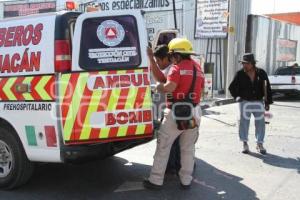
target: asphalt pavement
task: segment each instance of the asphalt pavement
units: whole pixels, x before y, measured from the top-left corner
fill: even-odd
[[[199,138],[196,144],[196,168],[192,188],[188,191],[181,190],[177,176],[166,176],[163,191],[150,191],[143,188],[142,183],[143,179],[148,176],[152,163],[156,144],[156,140],[123,152],[109,159],[78,165],[50,164],[38,164],[30,182],[18,189],[11,191],[0,191],[0,199],[11,200],[28,199],[32,200],[63,199],[78,199],[82,200],[97,199],[113,200],[117,199],[144,200],[152,200],[156,199],[163,200],[174,200],[178,199],[191,200],[217,200],[221,199],[236,200],[252,200],[256,199],[271,200],[298,200],[300,196],[300,105],[299,99],[279,99],[270,107],[273,116],[266,128],[266,140],[265,144],[268,154],[264,156],[256,152],[255,148],[254,125],[252,120],[250,129],[249,144],[251,153],[247,155],[241,153],[242,145],[238,138],[237,122],[238,107],[236,103],[220,106],[211,107],[204,110],[201,125]]]
[[[238,103],[212,107],[204,110],[201,125],[199,138],[196,147],[196,160],[197,166],[193,187],[188,195],[185,196],[186,199],[209,199],[251,200],[255,199],[276,200],[300,200],[300,194],[300,151],[300,104],[299,99],[293,99],[278,98],[271,107],[271,111],[273,118],[269,120],[270,124],[266,125],[266,131],[265,146],[268,152],[265,156],[258,153],[255,148],[256,147],[254,131],[254,120],[251,121],[249,139],[250,153],[248,155],[241,153],[242,145],[238,138]],[[153,164],[147,159],[154,153],[151,143],[146,145],[150,153],[145,154],[142,147],[135,148],[135,152],[141,152],[140,156],[133,156],[126,151],[119,155],[132,162],[141,162],[149,165]],[[170,195],[163,195],[160,199],[183,199],[180,192],[175,192],[173,190],[178,184],[178,180],[172,185],[166,180],[165,192],[158,192],[158,194],[164,194],[168,191],[173,191]],[[231,102],[227,100],[219,103]]]

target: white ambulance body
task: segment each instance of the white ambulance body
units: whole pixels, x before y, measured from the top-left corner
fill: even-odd
[[[14,188],[26,182],[32,173],[34,162],[76,162],[92,158],[105,158],[121,151],[146,142],[153,139],[152,105],[148,66],[146,53],[147,37],[143,19],[140,12],[132,12],[128,13],[120,12],[100,12],[84,13],[68,12],[37,15],[10,19],[1,21],[0,26],[0,187],[8,189]]]

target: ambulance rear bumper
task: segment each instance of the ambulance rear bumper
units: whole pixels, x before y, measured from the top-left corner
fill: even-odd
[[[81,163],[93,160],[99,159],[103,159],[114,155],[115,154],[120,152],[148,142],[152,140],[154,138],[152,137],[146,137],[148,138],[144,138],[132,140],[121,141],[105,143],[101,143],[81,145],[72,145],[68,146],[66,145],[61,147],[61,160],[65,163]]]

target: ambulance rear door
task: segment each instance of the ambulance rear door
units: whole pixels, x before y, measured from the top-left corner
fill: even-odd
[[[73,48],[72,55],[72,68],[71,72],[63,73],[60,78],[60,85],[59,94],[60,96],[63,136],[65,144],[74,144],[117,141],[152,137],[153,132],[152,111],[152,105],[148,66],[146,53],[147,39],[146,30],[142,16],[139,11],[121,12],[108,12],[102,11],[81,14],[76,21],[74,35],[72,43]]]
[[[159,46],[160,45],[168,45],[169,42],[173,39],[179,36],[179,31],[175,29],[163,29],[165,30],[161,30],[157,31],[152,42],[152,48],[155,49],[155,47]]]

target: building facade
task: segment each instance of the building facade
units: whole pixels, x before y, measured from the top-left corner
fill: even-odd
[[[186,37],[193,42],[194,50],[201,56],[197,58],[205,60],[205,64],[204,68],[206,72],[212,73],[213,85],[214,90],[226,90],[228,77],[228,72],[230,72],[230,78],[240,66],[238,62],[239,57],[244,53],[246,25],[247,15],[249,14],[251,1],[247,0],[205,0],[175,0],[176,22],[176,28],[175,24],[172,0],[91,0],[78,0],[78,10],[84,11],[86,6],[91,5],[96,5],[100,6],[102,11],[115,11],[129,9],[138,9],[144,12],[145,19],[148,35],[148,40],[151,41],[158,30],[165,29],[172,29],[177,28],[182,36]],[[199,25],[200,21],[206,21],[207,25],[206,32],[214,32],[213,28],[220,28],[217,21],[218,14],[222,14],[223,23],[227,22],[226,26],[222,24],[224,33],[222,37],[212,35],[211,37],[195,37],[195,27]],[[17,4],[15,0],[14,2],[0,3],[0,17],[4,18],[5,8],[10,4]],[[55,10],[64,10],[65,0],[57,0]],[[52,0],[29,0],[25,3],[49,2]],[[225,10],[219,6],[225,2],[228,4],[228,9]],[[232,24],[228,24],[230,16],[230,11],[234,17]],[[210,16],[206,18],[202,16],[204,11]],[[227,62],[230,55],[233,62]],[[202,10],[198,9],[202,6]],[[25,1],[18,1],[24,3]]]

